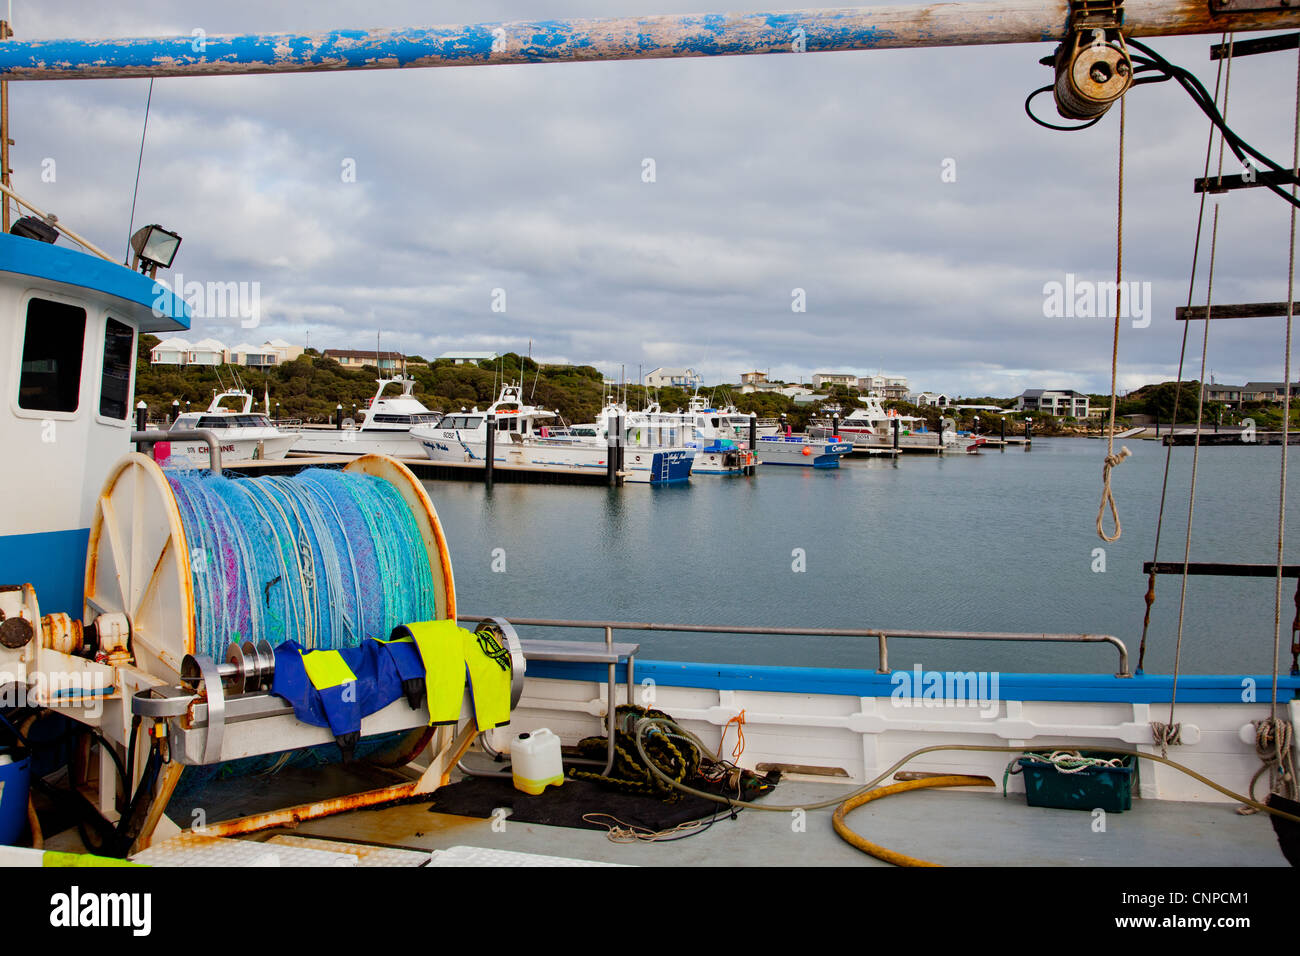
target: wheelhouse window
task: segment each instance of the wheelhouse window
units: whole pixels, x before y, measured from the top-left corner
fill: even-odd
[[[131,370],[134,359],[134,329],[114,319],[109,318],[106,325],[99,411],[102,416],[123,420],[129,416],[129,391]]]
[[[20,375],[18,404],[20,408],[56,412],[74,412],[78,409],[86,320],[84,308],[33,297],[28,305]]]

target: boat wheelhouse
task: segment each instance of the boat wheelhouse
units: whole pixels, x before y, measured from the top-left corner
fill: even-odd
[[[399,457],[420,457],[425,453],[418,440],[411,435],[411,429],[421,426],[436,426],[443,418],[442,413],[428,409],[413,393],[415,380],[400,376],[377,379],[378,388],[365,410],[359,413],[361,421],[336,430],[304,429],[294,452],[327,455],[359,456],[366,454],[384,454]],[[386,394],[394,384],[401,390],[396,394]]]
[[[254,396],[245,389],[233,388],[216,393],[205,412],[185,412],[176,418],[168,430],[178,432],[210,429],[218,435],[223,461],[283,459],[299,440],[299,434],[280,430],[265,415],[253,409]],[[185,460],[197,467],[207,467],[210,457],[208,446],[202,441],[179,438],[175,440],[156,443],[153,456],[160,462]],[[227,399],[234,399],[240,403],[236,410],[221,404]]]

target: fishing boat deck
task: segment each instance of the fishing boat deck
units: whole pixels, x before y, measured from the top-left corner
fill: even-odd
[[[1135,800],[1131,811],[1106,814],[1104,832],[1094,832],[1093,813],[1028,807],[1022,794],[923,791],[897,795],[851,812],[849,822],[860,835],[893,851],[934,862],[972,866],[1287,866],[1265,815],[1240,816],[1233,805]],[[427,804],[413,803],[305,822],[293,831],[299,836],[427,850],[466,846],[609,863],[664,866],[887,866],[852,847],[833,833],[830,809],[807,811],[805,831],[796,831],[789,812],[742,811],[734,821],[722,814],[711,827],[690,837],[669,842],[617,844],[602,832],[505,821],[504,829],[487,819],[431,812]],[[848,796],[852,786],[787,779],[767,799],[778,805],[795,805]]]

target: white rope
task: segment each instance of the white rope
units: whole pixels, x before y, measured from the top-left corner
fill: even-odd
[[[1023,757],[1038,763],[1050,763],[1060,774],[1076,774],[1097,767],[1122,768],[1123,758],[1084,757],[1078,750],[1059,750],[1047,756],[1036,753],[1024,753]]]
[[[1116,297],[1112,355],[1111,384],[1107,453],[1103,467],[1103,492],[1096,523],[1097,534],[1105,542],[1117,541],[1122,536],[1122,528],[1111,486],[1111,471],[1132,453],[1124,446],[1118,455],[1114,450],[1115,421],[1117,398],[1117,369],[1122,289],[1123,253],[1124,156],[1126,116],[1126,96],[1121,95],[1120,121],[1118,151],[1116,271]],[[1114,534],[1107,534],[1104,528],[1104,517],[1109,507],[1114,527]]]

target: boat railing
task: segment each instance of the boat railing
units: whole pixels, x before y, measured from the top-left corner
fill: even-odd
[[[1109,644],[1117,650],[1120,666],[1115,677],[1132,678],[1127,647],[1123,641],[1113,635],[1080,633],[933,631],[904,629],[779,627],[740,625],[687,625],[644,622],[628,622],[510,618],[510,623],[517,626],[567,628],[603,631],[605,644],[612,645],[615,631],[655,631],[689,633],[717,633],[764,636],[841,637],[876,638],[878,646],[878,674],[889,674],[888,643],[890,639],[976,641],[1064,644]],[[488,616],[458,615],[459,621],[478,622],[494,620]]]
[[[172,429],[166,430],[150,429],[148,430],[133,430],[130,434],[130,441],[136,444],[138,451],[152,457],[155,444],[160,442],[181,441],[203,441],[208,445],[210,459],[209,467],[212,474],[218,476],[222,475],[221,444],[215,432],[209,429]]]

